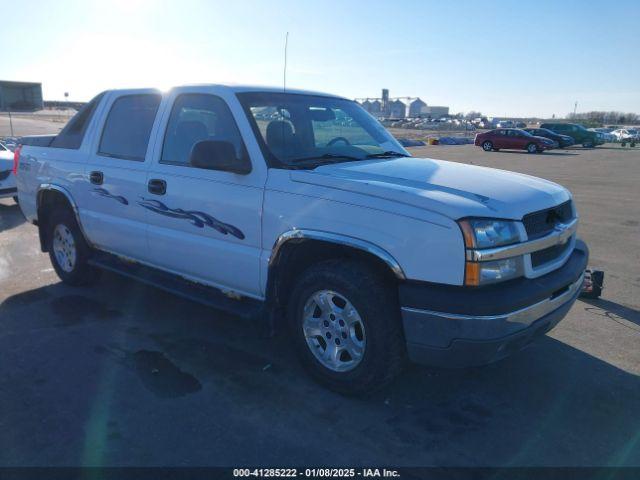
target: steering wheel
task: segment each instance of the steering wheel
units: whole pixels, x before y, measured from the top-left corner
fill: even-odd
[[[327,143],[327,147],[333,146],[335,143],[339,142],[343,142],[347,145],[351,145],[351,144],[347,138],[340,136],[334,138]]]

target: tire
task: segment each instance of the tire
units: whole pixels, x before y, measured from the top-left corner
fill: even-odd
[[[91,251],[78,225],[74,214],[70,209],[63,207],[53,210],[47,222],[47,235],[50,260],[57,275],[64,283],[75,286],[87,285],[93,282],[99,275],[99,270],[89,265],[88,261]]]
[[[594,147],[594,143],[591,141],[587,141],[582,143],[583,148],[592,148]]]
[[[493,145],[491,141],[486,141],[482,143],[482,146],[483,150],[488,152],[492,150],[493,149]]]
[[[538,153],[538,151],[539,151],[537,146],[535,143],[531,143],[526,146],[527,153]]]
[[[297,280],[288,302],[287,314],[291,337],[303,366],[315,380],[331,390],[347,395],[363,395],[383,387],[402,371],[406,357],[406,347],[402,329],[396,289],[377,272],[361,261],[337,259],[316,264],[303,272]],[[332,356],[326,356],[328,352],[338,352]]]

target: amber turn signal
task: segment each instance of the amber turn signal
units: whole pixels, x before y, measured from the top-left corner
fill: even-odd
[[[466,262],[465,267],[465,286],[476,286],[480,285],[480,264],[475,262]]]

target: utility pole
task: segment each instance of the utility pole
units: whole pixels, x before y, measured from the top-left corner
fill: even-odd
[[[10,127],[11,135],[13,138],[14,134],[14,133],[12,121],[11,111],[9,110],[8,115],[9,115]]]
[[[574,109],[574,113],[573,111],[574,117],[575,117],[577,109],[578,102],[576,101],[575,100]]]

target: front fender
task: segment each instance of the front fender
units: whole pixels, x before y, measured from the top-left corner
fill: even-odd
[[[395,258],[382,248],[365,240],[336,233],[327,232],[304,229],[295,229],[282,233],[277,239],[273,248],[269,261],[270,267],[278,263],[281,249],[287,242],[306,239],[318,240],[361,250],[376,256],[386,264],[397,278],[404,281],[406,277],[399,263]]]
[[[266,286],[269,262],[276,259],[280,246],[297,236],[311,235],[318,236],[320,240],[336,241],[372,253],[384,261],[400,279],[417,280],[454,285],[462,285],[464,280],[464,245],[460,230],[455,221],[439,217],[437,223],[413,216],[408,211],[405,215],[380,209],[281,191],[266,191],[263,213],[262,270],[262,283]]]

